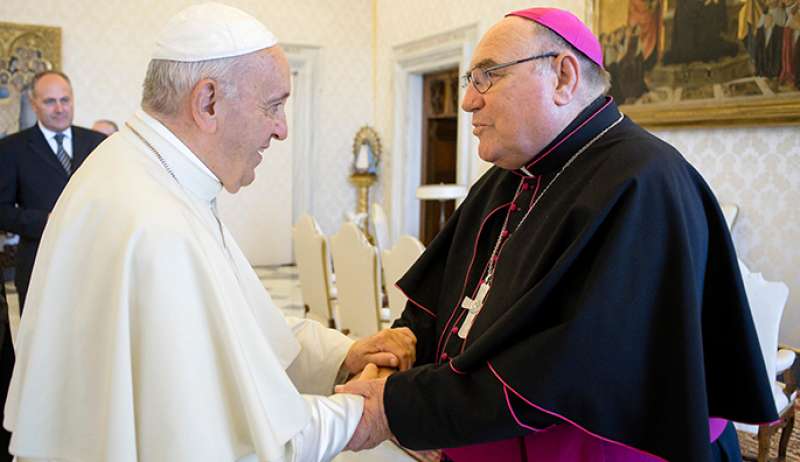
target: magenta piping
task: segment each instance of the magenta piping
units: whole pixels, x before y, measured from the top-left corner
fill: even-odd
[[[466,375],[466,373],[457,369],[453,364],[453,360],[450,360],[449,363],[451,370],[457,374],[462,375]]]
[[[487,360],[487,365],[490,370],[500,382],[528,405],[544,413],[558,418],[572,425],[590,436],[605,442],[623,447],[646,456],[650,456],[662,461],[667,462],[666,460],[650,453],[601,436],[589,431],[571,420],[557,413],[545,409],[533,403],[528,400],[507,384],[495,370]]]
[[[537,432],[540,430],[538,428],[532,427],[521,422],[514,411],[509,398],[508,392],[508,388],[504,384],[503,390],[507,406],[513,418],[518,425],[526,429]]]
[[[532,167],[537,163],[546,157],[573,135],[580,130],[600,113],[604,111],[613,101],[613,97],[610,97],[608,101],[585,121],[578,126],[547,151],[533,160],[533,161],[525,166],[526,169],[530,169]]]
[[[473,249],[473,254],[465,276],[465,280],[462,287],[462,291],[456,302],[456,304],[449,317],[440,336],[435,352],[437,359],[441,353],[442,343],[445,338],[450,332],[450,326],[454,315],[457,313],[460,306],[460,302],[463,298],[470,273],[476,257],[478,243],[483,229],[489,218],[498,211],[509,206],[510,202],[497,207],[488,214],[483,220],[480,226],[479,231],[476,237]]]
[[[404,296],[416,306],[431,316],[435,319],[437,318],[437,315],[433,312],[407,295],[405,292],[399,285],[395,284],[395,287],[402,292]]]

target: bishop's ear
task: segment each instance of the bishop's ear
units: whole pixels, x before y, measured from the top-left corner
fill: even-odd
[[[572,53],[567,52],[561,54],[555,58],[554,66],[557,74],[557,85],[554,94],[554,98],[557,105],[565,105],[569,103],[576,97],[581,76],[580,64],[576,56]]]
[[[217,130],[219,120],[218,119],[217,108],[219,97],[219,85],[215,80],[209,79],[203,79],[198,82],[193,89],[190,95],[190,106],[192,117],[195,123],[202,132],[213,133]]]

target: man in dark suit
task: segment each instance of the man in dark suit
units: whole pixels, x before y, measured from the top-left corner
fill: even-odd
[[[0,229],[18,234],[20,238],[16,262],[15,282],[22,311],[39,242],[49,214],[70,177],[79,167],[91,151],[105,138],[103,134],[72,125],[73,115],[73,94],[69,78],[63,73],[56,71],[45,71],[35,76],[32,83],[30,97],[38,122],[32,127],[0,140]]]

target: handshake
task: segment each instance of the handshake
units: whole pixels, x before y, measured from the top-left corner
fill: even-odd
[[[397,370],[406,370],[413,366],[416,358],[416,337],[409,328],[384,329],[371,337],[358,340],[352,345],[342,366],[354,377],[347,383],[336,387],[335,392],[360,395],[364,397],[363,413],[359,423],[345,450],[357,451],[374,447],[392,436],[388,424],[383,405],[384,389],[387,377]]]

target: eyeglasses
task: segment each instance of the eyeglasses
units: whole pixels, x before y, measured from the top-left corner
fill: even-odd
[[[559,53],[553,52],[549,52],[543,54],[491,66],[487,68],[476,67],[471,70],[462,76],[462,88],[466,88],[471,83],[480,94],[486,93],[491,87],[493,83],[492,79],[492,72],[514,65],[534,60],[545,58],[557,57]]]

